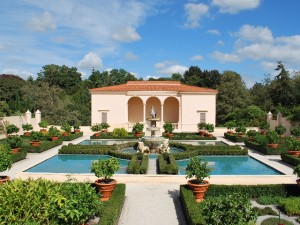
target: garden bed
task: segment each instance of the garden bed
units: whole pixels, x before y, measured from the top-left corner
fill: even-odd
[[[26,149],[22,147],[20,150],[21,151],[16,154],[13,154],[12,157],[12,162],[14,163],[21,160],[25,159],[27,155],[27,153]]]
[[[238,134],[234,133],[233,134],[225,133],[224,134],[225,139],[229,140],[233,142],[243,142],[249,138],[247,137],[239,137]]]
[[[40,153],[44,151],[48,150],[54,147],[61,145],[63,142],[63,140],[61,139],[60,139],[53,141],[43,140],[40,146],[31,146],[28,142],[23,145],[22,144],[22,148],[26,150],[27,152],[32,153]]]
[[[113,136],[113,133],[111,132],[102,132],[100,136],[96,136],[94,135],[90,136],[90,139],[138,139],[144,136],[144,133],[139,137],[134,136],[134,133],[130,132],[128,132],[126,136],[119,137],[117,136]]]
[[[293,166],[296,166],[300,164],[300,157],[296,157],[287,153],[283,153],[282,155],[281,153],[281,159],[286,163]]]
[[[148,155],[138,154],[134,154],[131,159],[128,167],[127,172],[130,174],[146,174],[148,169],[148,165],[149,159]]]
[[[167,134],[163,133],[162,137],[169,138],[171,140],[216,140],[217,138],[213,136],[212,137],[204,136],[200,136],[199,133],[193,132],[182,132],[178,133],[174,132],[174,136],[170,138],[170,137],[167,136]]]
[[[163,154],[158,156],[158,173],[161,174],[170,174],[177,175],[178,173],[178,166],[174,157],[172,154]]]
[[[65,141],[70,141],[78,138],[83,136],[83,132],[79,132],[77,133],[70,133],[70,135],[68,136],[61,136],[62,140]]]
[[[266,146],[263,146],[253,141],[247,140],[244,141],[244,142],[247,147],[264,154],[267,155],[279,155],[283,153],[287,153],[287,150],[283,147],[280,144],[278,148],[270,148]]]

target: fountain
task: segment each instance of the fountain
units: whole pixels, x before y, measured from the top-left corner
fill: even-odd
[[[160,128],[156,127],[156,122],[160,120],[160,118],[156,117],[156,114],[154,106],[152,106],[151,109],[150,113],[151,117],[146,119],[148,120],[146,121],[150,121],[150,127],[147,127],[147,130],[151,132],[151,136],[150,137],[148,136],[141,138],[140,142],[138,142],[138,148],[137,146],[138,151],[142,152],[143,153],[158,153],[160,154],[165,153],[169,153],[170,151],[169,143],[169,139],[165,139],[164,137],[159,137],[155,135],[156,131],[160,131]]]

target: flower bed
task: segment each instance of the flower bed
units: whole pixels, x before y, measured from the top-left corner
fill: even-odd
[[[229,140],[233,142],[245,142],[243,141],[248,139],[248,137],[239,137],[238,134],[234,133],[233,134],[225,133],[224,132],[224,137]]]
[[[128,173],[131,174],[146,174],[148,169],[148,165],[149,159],[148,155],[136,154],[134,155],[133,155],[129,164],[128,169]]]
[[[296,166],[300,164],[300,157],[296,157],[287,153],[283,153],[282,155],[281,153],[281,159],[286,163],[293,166]]]
[[[158,173],[161,174],[171,174],[175,175],[178,174],[178,166],[175,159],[173,155],[169,154],[163,154],[158,156]]]
[[[253,141],[245,140],[244,142],[246,146],[254,150],[262,153],[268,155],[279,155],[287,152],[286,148],[280,145],[278,148],[270,148],[266,146],[263,146]]]

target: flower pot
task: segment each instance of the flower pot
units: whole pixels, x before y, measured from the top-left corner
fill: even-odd
[[[300,151],[290,150],[288,150],[288,153],[291,155],[298,157],[300,155]]]
[[[133,135],[136,137],[141,137],[142,136],[142,132],[138,132]]]
[[[102,129],[101,133],[102,132],[108,132],[108,129]]]
[[[271,143],[267,145],[267,147],[276,149],[277,147],[278,149],[278,144],[272,143]]]
[[[174,134],[173,133],[169,133],[166,135],[170,138],[174,136]]]
[[[101,194],[100,200],[102,201],[106,201],[109,200],[110,197],[117,183],[117,182],[114,178],[113,180],[112,178],[110,183],[106,183],[105,184],[104,179],[99,179],[95,181],[95,184],[98,190]]]
[[[57,136],[52,136],[51,139],[53,141],[58,140],[60,138]]]
[[[200,136],[204,136],[205,135],[205,131],[203,130],[199,130],[199,134]]]
[[[62,135],[65,136],[70,136],[70,133],[68,132],[63,132]]]
[[[193,192],[196,202],[200,202],[204,200],[204,196],[206,191],[207,191],[209,184],[209,182],[205,180],[204,179],[202,184],[197,184],[196,179],[191,179],[193,180],[189,180],[188,183],[189,187]]]
[[[233,134],[235,132],[231,130],[230,130],[226,132],[229,134]]]
[[[12,153],[12,154],[16,154],[20,152],[20,148],[18,146],[17,148],[13,148],[11,149]]]
[[[35,146],[36,147],[41,145],[41,141],[32,141],[30,142],[31,146]]]
[[[31,135],[31,132],[24,132],[24,136],[28,136],[27,137]]]
[[[101,136],[101,133],[94,133],[94,136],[98,137]]]
[[[0,176],[0,184],[2,184],[9,181],[10,179],[10,177],[8,176]]]
[[[42,133],[46,133],[48,131],[45,129],[40,129],[41,134]]]
[[[76,129],[75,128],[74,133],[80,133],[80,129]]]

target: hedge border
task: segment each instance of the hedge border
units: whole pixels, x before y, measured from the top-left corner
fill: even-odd
[[[57,146],[61,145],[63,142],[62,138],[57,140],[53,141],[45,141],[47,140],[42,141],[41,145],[39,146],[24,145],[20,148],[24,148],[27,152],[32,153],[40,153],[50,149]]]
[[[137,140],[145,135],[144,134],[143,132],[142,136],[138,137],[134,136],[135,135],[131,132],[129,132],[128,131],[127,136],[123,137],[116,137],[112,136],[112,132],[103,132],[102,131],[101,136],[93,136],[95,135],[90,136],[90,139],[135,139]]]
[[[227,139],[233,142],[243,142],[249,138],[247,137],[240,137],[236,135],[238,134],[234,133],[235,134],[224,133],[225,140],[226,139]]]
[[[174,136],[172,137],[167,136],[167,134],[163,133],[162,136],[171,140],[215,140],[218,139],[214,136],[212,137],[204,136],[200,136],[199,133],[193,132],[182,132],[178,133],[174,132]]]
[[[178,173],[178,166],[174,157],[172,154],[161,154],[163,155],[159,155],[157,160],[158,164],[158,173],[161,174],[170,174],[177,175]]]
[[[12,162],[14,163],[21,160],[25,159],[27,156],[27,152],[25,148],[21,147],[20,152],[19,152],[16,154],[12,154]]]
[[[128,170],[127,168],[128,174],[146,174],[148,169],[149,156],[147,155],[138,154],[134,154],[128,166]],[[141,160],[141,162],[138,161]]]
[[[296,157],[291,155],[287,153],[283,153],[282,155],[281,153],[281,159],[286,163],[290,165],[295,166],[300,165],[300,157]]]
[[[71,141],[78,138],[83,136],[83,132],[80,132],[76,133],[70,133],[70,135],[68,136],[62,136],[60,137],[64,140],[62,141]]]
[[[277,148],[276,149],[262,146],[257,143],[253,141],[247,140],[244,141],[246,147],[248,147],[254,150],[264,154],[267,155],[279,155],[283,153],[286,153],[287,151],[284,147],[280,147],[280,146]]]

